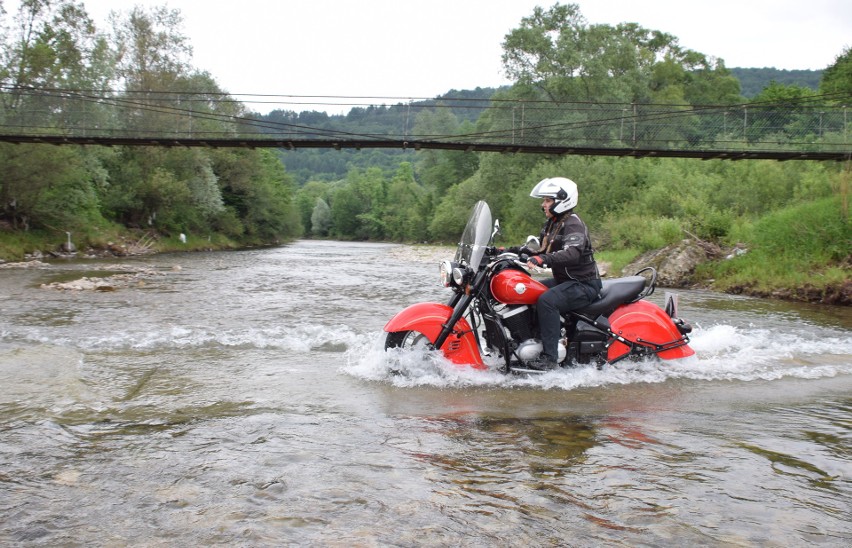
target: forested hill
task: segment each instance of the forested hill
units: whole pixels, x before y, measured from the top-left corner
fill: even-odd
[[[779,84],[797,86],[818,90],[823,70],[787,70],[772,68],[729,68],[730,72],[740,81],[742,95],[747,98],[752,98],[758,94],[773,81]]]

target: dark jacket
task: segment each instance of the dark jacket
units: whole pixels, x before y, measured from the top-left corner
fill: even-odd
[[[540,238],[542,253],[546,265],[551,268],[555,280],[560,283],[570,280],[583,282],[600,278],[588,230],[584,222],[574,213],[570,211],[548,220],[542,229]]]

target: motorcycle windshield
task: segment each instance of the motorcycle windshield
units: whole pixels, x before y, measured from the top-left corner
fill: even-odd
[[[479,201],[475,205],[460,240],[455,258],[456,263],[463,261],[474,268],[478,267],[485,253],[485,249],[490,242],[492,226],[492,218],[489,206],[485,201]]]

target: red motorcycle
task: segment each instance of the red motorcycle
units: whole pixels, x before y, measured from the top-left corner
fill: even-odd
[[[538,297],[549,288],[533,278],[526,267],[526,255],[502,251],[492,246],[493,237],[499,232],[499,222],[493,222],[488,204],[481,200],[474,207],[453,260],[441,262],[440,269],[442,285],[452,289],[453,294],[448,303],[417,303],[402,310],[385,325],[387,349],[423,346],[440,349],[450,362],[487,370],[483,356],[495,356],[503,360],[499,368],[505,372],[542,372],[528,365],[543,351],[539,337],[535,307]],[[695,352],[688,346],[691,327],[677,316],[677,295],[667,295],[665,310],[645,299],[655,291],[656,271],[648,267],[635,275],[617,279],[603,280],[599,298],[589,305],[563,316],[559,361],[561,367],[593,363],[600,367],[627,359],[641,360],[653,357],[669,360],[691,356]],[[527,243],[528,248],[538,245],[531,236]]]

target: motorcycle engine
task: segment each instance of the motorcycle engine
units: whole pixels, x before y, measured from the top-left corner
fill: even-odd
[[[532,329],[531,325],[533,320],[531,308],[525,305],[515,306],[501,305],[495,306],[495,310],[500,317],[504,326],[506,326],[510,332],[512,339],[516,341],[526,341],[533,337]]]
[[[525,362],[535,360],[540,357],[543,347],[541,341],[537,339],[528,339],[521,343],[516,350],[516,353],[521,360]],[[566,350],[565,341],[561,340],[558,346],[558,361],[563,361],[566,356]]]
[[[533,339],[529,339],[522,342],[518,347],[516,351],[517,354],[520,359],[525,362],[537,359],[540,355],[543,349],[543,345],[539,340]]]
[[[533,310],[528,305],[512,306],[498,303],[494,308],[510,335],[513,341],[521,341],[515,352],[520,359],[525,362],[539,358],[543,350],[543,346],[540,340],[534,338],[535,334],[533,328],[535,319]],[[566,346],[563,339],[558,346],[558,358],[560,362],[566,358]]]

